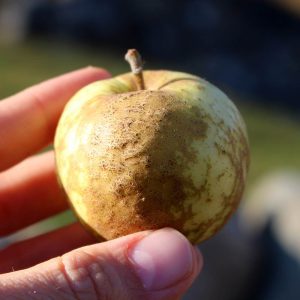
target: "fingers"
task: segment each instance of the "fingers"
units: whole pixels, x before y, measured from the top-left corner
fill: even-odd
[[[0,251],[0,273],[15,271],[30,267],[54,257],[61,255],[76,248],[96,242],[96,241],[79,223],[75,223],[66,227],[56,230],[52,232],[23,241],[12,245]]]
[[[29,155],[34,153],[48,143],[53,137],[57,122],[65,104],[76,91],[91,82],[106,78],[110,75],[105,71],[101,69],[92,67],[82,69],[72,72],[47,81],[30,88],[3,101],[0,101],[0,171],[5,169],[20,161]]]
[[[12,168],[0,174],[0,236],[6,235],[64,210],[68,207],[65,195],[58,185],[55,170],[55,164],[53,151],[35,156],[25,160]]]
[[[186,291],[200,271],[202,264],[201,256],[180,233],[171,229],[164,229],[152,232],[142,232],[104,243],[83,247],[29,269],[12,273],[0,275],[0,298],[7,299],[11,297],[29,299],[35,295],[45,299],[50,296],[54,299],[116,299],[121,300],[150,299],[155,300],[162,299],[166,300],[177,299]]]

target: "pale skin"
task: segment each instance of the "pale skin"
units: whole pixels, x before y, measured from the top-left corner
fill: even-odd
[[[199,273],[202,266],[202,259],[197,249],[175,230],[169,229],[141,232],[103,243],[98,243],[77,223],[44,235],[20,242],[0,251],[0,299],[116,299],[121,300],[132,299],[180,299]],[[54,156],[52,151],[37,155],[38,151],[52,142],[57,122],[65,104],[74,93],[87,84],[110,76],[106,71],[98,68],[88,67],[52,79],[25,90],[0,102],[0,236],[5,236],[45,218],[69,208],[65,198],[57,183],[55,172]]]

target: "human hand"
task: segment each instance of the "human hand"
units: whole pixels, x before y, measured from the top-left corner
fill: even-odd
[[[0,251],[0,289],[0,299],[125,299],[178,299],[186,291],[201,269],[202,259],[197,249],[191,245],[181,234],[172,229],[141,232],[103,243],[96,243],[90,235],[77,223],[50,233],[14,244]],[[58,119],[67,100],[81,87],[93,81],[110,77],[106,71],[96,68],[89,67],[50,80],[31,88],[0,102],[0,236],[5,236],[40,220],[64,210],[68,207],[63,193],[57,185],[55,173],[54,155],[52,151],[33,156],[37,152],[52,141]]]

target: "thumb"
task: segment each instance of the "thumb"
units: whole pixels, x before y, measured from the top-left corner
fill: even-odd
[[[161,230],[141,232],[107,242],[84,247],[72,251],[62,256],[53,259],[28,269],[11,273],[0,275],[0,299],[114,299],[123,300],[148,299],[154,300],[163,299],[178,299],[189,287],[199,272],[202,265],[202,259],[198,250],[189,243],[185,237],[175,230],[166,228]]]

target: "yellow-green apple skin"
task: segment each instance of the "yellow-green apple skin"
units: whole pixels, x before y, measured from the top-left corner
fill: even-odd
[[[128,73],[114,78],[95,82],[81,89],[67,104],[60,119],[55,136],[55,151],[58,176],[72,206],[82,223],[98,236],[108,240],[143,230],[150,230],[166,227],[172,227],[180,231],[194,244],[198,243],[210,237],[221,228],[236,208],[242,196],[249,163],[249,147],[245,125],[241,116],[237,109],[227,96],[217,88],[203,79],[186,73],[166,71],[144,71],[145,90],[137,90],[133,74]]]

